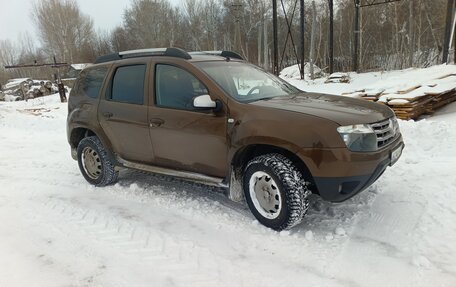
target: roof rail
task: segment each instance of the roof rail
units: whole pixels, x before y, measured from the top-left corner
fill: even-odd
[[[163,56],[176,57],[186,59],[190,59],[192,58],[189,53],[179,48],[154,48],[150,49],[144,49],[124,51],[117,53],[105,55],[101,56],[96,59],[95,64],[103,63],[113,61],[129,58],[141,57],[154,56]]]
[[[244,59],[239,53],[231,51],[194,51],[196,52],[191,52],[188,54],[193,55],[212,55],[219,56],[227,58],[233,58],[237,59],[244,60]]]

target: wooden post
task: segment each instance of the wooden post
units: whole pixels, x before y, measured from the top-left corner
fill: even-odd
[[[65,89],[64,85],[61,81],[57,84],[58,86],[58,90],[60,98],[60,99],[62,103],[67,102],[66,92]]]
[[[67,99],[65,91],[64,85],[61,80],[60,73],[60,72],[57,68],[57,82],[58,90],[60,97],[60,99],[62,103],[67,102]],[[54,64],[58,64],[57,63],[55,55],[53,58],[54,60]]]

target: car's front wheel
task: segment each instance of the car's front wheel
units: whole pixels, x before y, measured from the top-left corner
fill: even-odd
[[[77,150],[78,164],[81,172],[85,179],[90,183],[97,186],[105,186],[116,182],[118,178],[118,172],[110,159],[106,150],[99,139],[95,135],[90,137],[87,137],[81,140],[78,146]]]
[[[308,202],[307,198],[310,193],[305,180],[302,174],[292,162],[284,156],[280,154],[273,153],[256,157],[249,161],[245,169],[243,180],[243,186],[246,199],[250,209],[259,222],[268,227],[278,231],[290,228],[300,223],[304,216],[308,208]]]

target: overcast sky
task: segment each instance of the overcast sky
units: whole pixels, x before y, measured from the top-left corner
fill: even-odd
[[[34,2],[39,0],[0,0],[0,39],[8,39],[16,41],[18,36],[25,31],[29,31],[30,34],[37,33],[30,15]],[[130,5],[131,0],[75,0],[77,1],[82,12],[91,16],[94,22],[94,26],[96,31],[100,29],[109,30],[115,27],[121,23],[123,10]],[[183,0],[168,0],[175,5],[178,5]]]

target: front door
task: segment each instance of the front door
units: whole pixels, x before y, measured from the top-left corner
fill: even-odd
[[[182,170],[200,173],[216,177],[225,177],[227,173],[226,169],[227,151],[226,124],[226,107],[217,112],[196,110],[193,106],[193,98],[199,95],[210,94],[213,100],[217,99],[216,95],[207,89],[203,82],[184,68],[170,64],[162,63],[155,65],[154,72],[155,81],[154,94],[154,105],[150,104],[149,111],[150,134],[154,151],[155,163],[161,166],[175,168]]]
[[[101,98],[98,111],[99,121],[110,141],[112,145],[114,152],[124,159],[137,162],[150,163],[153,159],[153,153],[149,135],[148,110],[148,99],[147,95],[148,87],[146,79],[147,77],[147,63],[139,62],[121,66],[115,68],[105,96]]]

